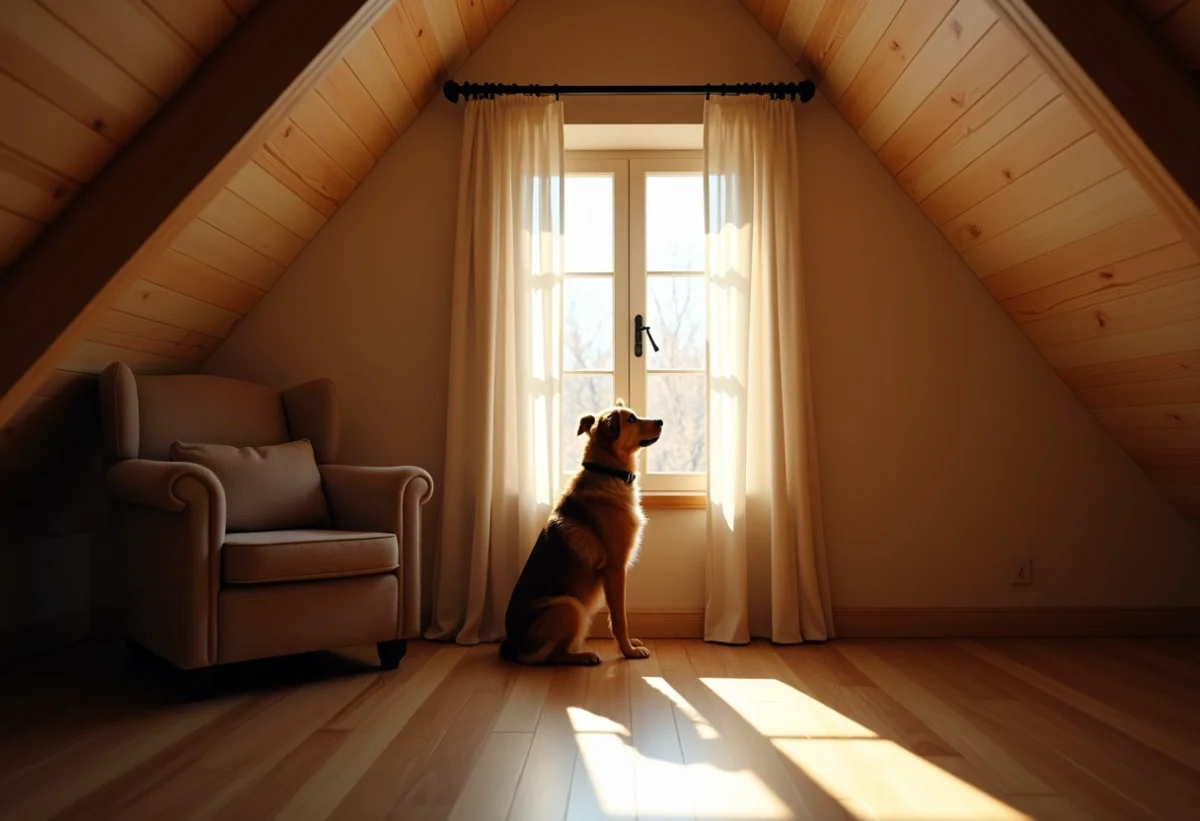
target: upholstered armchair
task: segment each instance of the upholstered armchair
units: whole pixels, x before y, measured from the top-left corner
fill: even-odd
[[[340,430],[337,394],[329,379],[314,380],[282,391],[254,383],[207,375],[135,375],[123,363],[113,363],[101,375],[101,409],[106,488],[111,501],[118,586],[124,632],[133,652],[149,651],[185,671],[193,698],[207,694],[215,665],[376,642],[382,669],[396,669],[405,651],[407,638],[418,636],[420,612],[420,513],[434,491],[430,474],[418,467],[362,467],[336,464]]]

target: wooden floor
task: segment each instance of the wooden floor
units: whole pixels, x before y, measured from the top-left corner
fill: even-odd
[[[648,661],[619,661],[612,641],[592,642],[605,661],[596,668],[524,669],[499,662],[494,644],[471,648],[415,641],[399,671],[378,673],[368,650],[257,662],[221,670],[214,698],[196,704],[177,701],[167,669],[134,665],[117,644],[83,644],[0,672],[0,819],[374,819],[496,821],[576,818],[731,819],[846,818],[915,821],[919,819],[1200,819],[1200,640],[837,641],[822,645],[725,647],[694,641],[656,641]]]

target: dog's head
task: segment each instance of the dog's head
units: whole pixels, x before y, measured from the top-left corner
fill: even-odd
[[[589,440],[585,448],[585,459],[591,459],[601,453],[609,454],[621,465],[631,465],[638,451],[655,443],[662,435],[663,419],[650,420],[640,418],[630,409],[625,406],[623,400],[618,399],[613,407],[603,410],[598,416],[586,415],[580,418],[576,435],[588,434]]]

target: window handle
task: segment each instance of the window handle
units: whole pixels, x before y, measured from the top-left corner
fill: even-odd
[[[641,314],[635,315],[635,343],[634,350],[635,356],[639,357],[643,356],[642,333],[645,332],[655,352],[659,352],[659,348],[650,333],[650,326],[643,324],[643,318]]]

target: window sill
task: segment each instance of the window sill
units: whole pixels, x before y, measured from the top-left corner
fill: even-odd
[[[644,492],[641,496],[641,504],[644,509],[706,509],[708,505],[706,495],[702,493],[664,493]]]

